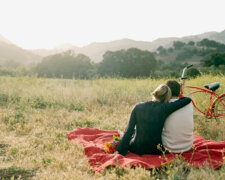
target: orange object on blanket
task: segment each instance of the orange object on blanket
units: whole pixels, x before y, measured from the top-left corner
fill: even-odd
[[[118,142],[116,141],[112,141],[114,142],[106,142],[104,146],[104,147],[106,151],[106,152],[110,153],[114,153],[115,152],[118,145]]]
[[[110,153],[114,153],[116,150],[120,140],[120,137],[118,136],[113,136],[113,141],[111,142],[105,142],[105,143],[104,147],[106,152]]]
[[[166,160],[163,156],[146,154],[141,156],[130,152],[125,156],[117,154],[106,153],[104,149],[105,142],[112,142],[114,135],[118,136],[120,134],[116,131],[111,131],[103,130],[88,128],[77,128],[72,131],[67,133],[68,140],[75,140],[79,142],[83,145],[85,154],[88,159],[88,161],[91,166],[95,171],[99,172],[106,167],[111,166],[117,165],[123,167],[135,166],[139,166],[148,169],[161,166],[167,162],[169,162],[174,159],[176,154],[165,154]],[[218,142],[211,140],[206,140],[199,136],[194,135],[194,140],[193,144],[194,148],[189,152],[185,152],[181,154],[185,161],[189,163],[193,167],[198,167],[203,166],[206,164],[213,168],[217,168],[223,164],[223,160],[225,149],[225,141]]]

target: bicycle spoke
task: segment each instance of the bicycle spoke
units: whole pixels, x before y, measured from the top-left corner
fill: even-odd
[[[195,113],[200,114],[198,113],[202,113],[206,115],[208,114],[209,115],[211,114],[209,109],[210,109],[212,101],[210,101],[211,94],[206,92],[197,92],[191,93],[190,91],[189,96],[190,97],[191,97],[193,101],[196,106],[197,112],[195,109]]]
[[[216,101],[213,107],[213,114],[216,116],[220,116],[215,118],[217,119],[217,120],[221,122],[225,123],[225,96],[222,97]]]

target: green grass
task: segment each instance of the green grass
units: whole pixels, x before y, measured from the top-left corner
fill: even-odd
[[[225,176],[225,167],[218,170],[212,170],[207,167],[199,168],[189,168],[185,162],[178,158],[172,165],[170,164],[159,170],[155,169],[151,171],[140,168],[131,169],[115,167],[106,169],[101,173],[94,173],[85,157],[82,146],[75,142],[69,142],[66,137],[67,132],[78,127],[89,127],[110,130],[124,130],[132,108],[136,103],[150,100],[150,94],[157,86],[165,81],[165,79],[156,80],[152,79],[113,79],[79,80],[45,79],[40,79],[32,77],[0,77],[0,145],[0,172],[0,176],[7,178],[7,172],[11,172],[10,176],[21,177],[27,173],[35,179],[151,179],[158,179],[162,178],[167,179],[220,179]],[[213,119],[208,119],[195,112],[195,127],[194,132],[208,139],[221,140],[225,140],[225,135],[224,131],[225,125],[219,124]],[[217,93],[225,92],[225,77],[219,76],[203,76],[196,79],[188,80],[186,84],[202,87],[204,84],[216,81],[220,82],[221,86]]]

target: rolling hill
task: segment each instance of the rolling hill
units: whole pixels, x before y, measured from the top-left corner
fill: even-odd
[[[225,30],[221,32],[208,32],[201,34],[183,37],[179,38],[175,37],[163,38],[159,38],[151,42],[143,41],[137,41],[130,39],[125,39],[117,40],[109,42],[95,42],[83,47],[78,47],[68,43],[66,44],[62,44],[51,50],[42,49],[30,50],[26,50],[17,46],[2,36],[0,34],[0,64],[4,63],[4,61],[11,60],[17,61],[17,62],[25,64],[36,63],[41,61],[43,57],[54,54],[63,52],[67,50],[73,50],[77,54],[82,53],[90,57],[93,62],[99,62],[102,60],[103,56],[106,51],[116,51],[122,49],[126,49],[134,47],[143,50],[155,51],[159,46],[163,46],[167,48],[173,45],[173,41],[180,41],[187,42],[192,41],[196,42],[206,38],[220,42],[225,44]]]
[[[220,42],[225,44],[225,30],[221,32],[208,32],[201,34],[189,36],[187,36],[179,38],[175,37],[163,38],[159,38],[151,42],[143,41],[137,41],[129,39],[124,39],[107,42],[92,43],[86,46],[82,47],[77,47],[70,44],[66,44],[66,46],[61,45],[60,47],[57,47],[51,50],[33,50],[32,52],[41,56],[45,56],[57,53],[63,52],[63,51],[71,49],[75,51],[75,53],[82,53],[90,57],[92,61],[96,62],[100,62],[102,59],[102,57],[106,51],[114,51],[122,49],[126,49],[134,47],[143,50],[155,51],[159,46],[163,46],[167,48],[173,45],[173,41],[180,41],[187,42],[192,41],[196,42],[206,38]]]
[[[42,59],[42,57],[36,54],[35,54],[28,50],[23,49],[19,47],[12,43],[8,40],[2,36],[0,34],[0,64],[3,64],[7,61],[14,61],[23,64],[30,64],[40,62]]]

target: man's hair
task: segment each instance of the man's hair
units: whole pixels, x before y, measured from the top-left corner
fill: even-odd
[[[180,84],[175,80],[168,80],[164,83],[168,86],[169,86],[170,90],[171,88],[172,96],[178,97],[180,93]]]

